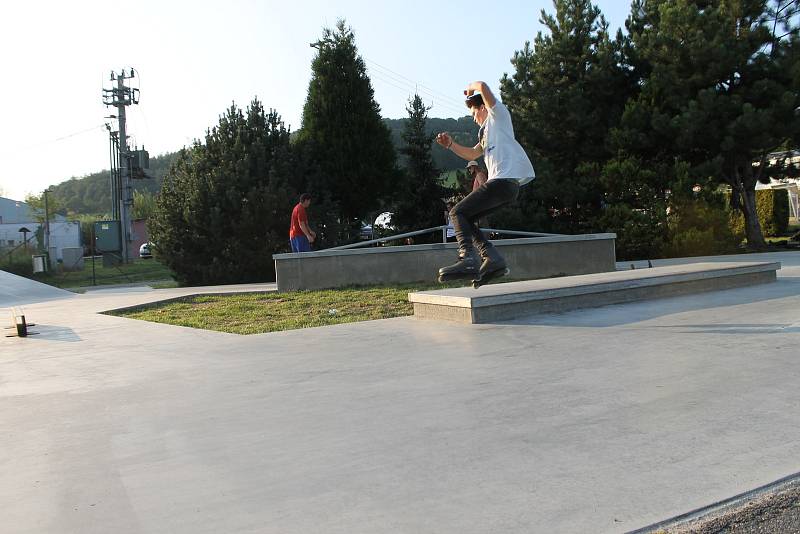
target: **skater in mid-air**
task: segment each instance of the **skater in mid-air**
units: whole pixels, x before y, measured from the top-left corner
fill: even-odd
[[[439,269],[439,281],[468,278],[473,279],[473,285],[477,287],[496,277],[506,275],[508,270],[504,259],[486,238],[476,224],[477,220],[515,200],[521,187],[534,179],[535,175],[533,167],[524,150],[515,138],[510,114],[507,108],[497,100],[485,82],[476,81],[469,84],[465,92],[467,105],[475,122],[480,126],[478,143],[473,147],[464,146],[454,142],[449,133],[439,133],[435,141],[465,160],[477,160],[482,154],[488,171],[488,180],[469,194],[451,209],[450,215],[459,247],[458,263]]]

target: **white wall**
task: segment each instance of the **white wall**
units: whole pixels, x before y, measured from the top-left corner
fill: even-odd
[[[80,223],[77,221],[58,222],[50,221],[50,246],[56,248],[56,255],[57,259],[63,259],[62,249],[66,247],[81,247]],[[29,222],[28,223],[0,224],[0,249],[10,249],[22,243],[22,235],[18,230],[23,226],[32,231],[27,235],[29,241],[29,245],[35,248],[37,246],[37,242],[34,236],[41,223]],[[13,244],[8,243],[13,240]]]

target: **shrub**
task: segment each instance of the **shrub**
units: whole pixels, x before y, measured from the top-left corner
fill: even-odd
[[[204,144],[197,142],[190,148],[182,150],[167,174],[148,225],[155,252],[159,260],[173,271],[181,285],[197,285],[270,281],[275,277],[272,255],[287,249],[289,219],[296,197],[287,184],[291,163],[289,134],[275,111],[266,113],[261,103],[254,99],[245,114],[234,105],[220,119],[219,125],[208,131]]]
[[[597,221],[596,226],[603,231],[617,233],[616,250],[617,259],[622,261],[660,257],[664,242],[664,227],[663,220],[658,214],[651,211],[640,209],[633,209],[625,204],[616,204],[606,208],[601,216]]]
[[[703,199],[686,199],[672,204],[669,220],[669,233],[668,242],[664,250],[665,257],[679,257],[723,254],[733,252],[741,241],[741,234],[734,233],[730,227],[728,210],[721,202],[717,204]]]
[[[788,228],[790,210],[789,205],[788,191],[784,190],[766,189],[756,191],[756,209],[761,227],[764,236],[777,236],[785,234]],[[745,235],[744,215],[737,209],[731,214],[730,223],[731,230],[736,234]]]

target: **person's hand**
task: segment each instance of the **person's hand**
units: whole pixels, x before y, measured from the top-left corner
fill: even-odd
[[[453,141],[449,134],[445,132],[437,134],[436,142],[445,148],[450,148],[453,142]]]

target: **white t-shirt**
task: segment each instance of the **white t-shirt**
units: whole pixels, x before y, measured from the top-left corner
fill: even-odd
[[[488,172],[488,180],[501,179],[517,179],[521,185],[527,184],[535,178],[535,173],[532,165],[524,150],[515,138],[510,114],[507,108],[498,100],[493,108],[486,107],[488,116],[482,128],[482,134],[480,142]]]

